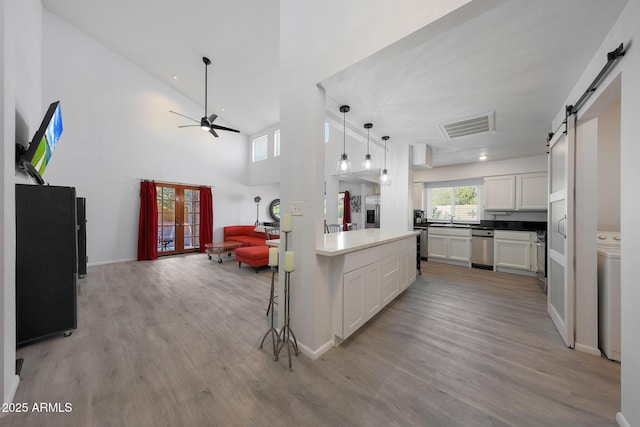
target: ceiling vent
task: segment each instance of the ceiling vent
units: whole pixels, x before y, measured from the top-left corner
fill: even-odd
[[[445,124],[441,124],[440,127],[445,136],[450,139],[481,133],[489,132],[495,130],[495,111],[483,115],[456,122]]]

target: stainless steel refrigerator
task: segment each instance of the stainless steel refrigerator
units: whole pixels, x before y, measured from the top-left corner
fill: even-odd
[[[365,197],[365,228],[380,228],[380,195],[370,195]]]

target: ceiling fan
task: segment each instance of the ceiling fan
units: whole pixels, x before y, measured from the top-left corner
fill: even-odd
[[[193,121],[199,124],[194,125],[186,125],[178,126],[179,128],[200,126],[202,130],[210,132],[214,137],[219,137],[215,130],[221,130],[234,132],[239,133],[238,130],[226,127],[213,124],[214,121],[217,117],[216,113],[209,116],[207,116],[207,81],[208,71],[207,67],[211,64],[210,58],[204,57],[202,59],[205,65],[205,95],[204,99],[205,103],[205,114],[199,121],[190,117],[184,115],[171,110],[168,112],[175,114]]]

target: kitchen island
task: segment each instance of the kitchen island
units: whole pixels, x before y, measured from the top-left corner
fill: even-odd
[[[332,318],[332,328],[336,345],[348,337],[415,281],[417,272],[416,261],[416,237],[419,233],[415,231],[397,232],[389,232],[378,229],[366,229],[335,233],[324,234],[322,245],[316,248],[317,255],[326,257],[326,265],[333,297],[331,304]]]

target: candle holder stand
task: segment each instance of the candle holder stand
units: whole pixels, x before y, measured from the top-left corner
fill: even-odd
[[[295,335],[290,325],[290,294],[291,272],[285,272],[284,301],[284,324],[278,336],[278,343],[277,350],[275,354],[275,360],[277,361],[280,353],[286,344],[287,347],[289,370],[292,370],[291,353],[291,347],[293,347],[294,355],[298,357],[299,351]],[[288,249],[288,235],[291,231],[284,231],[285,235],[285,253]]]
[[[267,312],[267,316],[271,310],[270,321],[270,327],[267,331],[263,337],[259,348],[262,349],[265,340],[270,333],[272,339],[274,360],[275,362],[277,359],[277,348],[279,341],[279,335],[277,331],[274,326],[274,307],[277,303],[275,302],[274,289],[275,275],[277,270],[277,266],[271,266],[272,275],[271,282],[271,286],[269,304]]]

